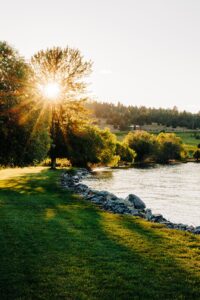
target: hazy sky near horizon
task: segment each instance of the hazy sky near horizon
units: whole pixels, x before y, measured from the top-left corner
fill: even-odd
[[[200,111],[200,0],[194,0],[16,0],[0,0],[0,40],[5,40],[18,49],[21,54],[28,58],[36,51],[53,46],[68,46],[79,48],[83,55],[94,62],[92,74],[89,78],[91,95],[102,101],[116,102],[120,101],[126,104],[159,107],[172,107],[176,105],[180,110],[184,109],[195,112]]]

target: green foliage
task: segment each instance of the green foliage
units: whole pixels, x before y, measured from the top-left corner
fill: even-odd
[[[149,124],[156,123],[168,127],[170,126],[174,128],[178,126],[183,127],[190,129],[195,129],[200,128],[200,113],[194,114],[185,111],[179,112],[176,107],[169,109],[158,108],[160,109],[150,108],[142,106],[141,107],[133,106],[126,106],[121,103],[116,104],[105,102],[102,103],[98,102],[90,102],[87,107],[91,108],[94,112],[95,116],[98,118],[102,118],[106,119],[108,124],[112,125],[120,130],[125,130],[129,129],[131,125],[142,125],[146,124],[151,125]]]
[[[40,113],[40,108],[36,109],[34,99],[30,98],[31,88],[29,87],[31,71],[29,66],[16,50],[11,47],[5,42],[0,42],[0,125],[0,139],[1,143],[0,152],[0,165],[22,165],[34,163],[43,159],[47,153],[49,141],[48,135],[45,131],[45,120],[36,126],[37,120]]]
[[[118,141],[116,144],[116,153],[120,158],[120,160],[124,162],[128,162],[133,163],[136,156],[136,152],[132,149],[125,143],[121,142]]]
[[[36,87],[43,87],[50,83],[56,83],[60,88],[59,96],[53,104],[49,105],[48,111],[52,111],[50,118],[52,119],[50,131],[52,142],[52,146],[49,153],[52,160],[52,168],[55,168],[56,157],[66,157],[67,152],[66,147],[66,141],[68,132],[74,127],[77,132],[77,128],[85,124],[86,113],[84,116],[85,109],[82,104],[84,101],[84,95],[86,84],[82,79],[90,73],[92,64],[90,61],[85,61],[79,50],[67,47],[63,49],[59,47],[55,47],[50,49],[40,51],[31,58],[31,65],[33,77],[32,79]],[[37,96],[42,99],[44,103],[48,103],[46,95],[44,95],[41,89]]]
[[[143,161],[148,158],[149,158],[154,154],[155,150],[155,145],[156,147],[155,140],[155,136],[145,131],[135,131],[133,132],[129,132],[125,138],[124,139],[124,143],[128,145],[129,147],[135,151],[137,155],[136,157],[136,161]]]
[[[185,156],[183,147],[182,142],[182,140],[173,133],[161,133],[156,137],[156,141],[158,145],[157,149],[156,160],[156,161],[162,163],[166,163],[170,161],[168,160],[179,160]]]
[[[96,127],[87,125],[87,126],[75,130],[69,129],[67,133],[66,132],[67,137],[66,152],[67,150],[66,156],[71,160],[72,165],[81,166],[87,166],[90,164],[102,164],[111,165],[117,163],[115,154],[116,142],[116,137],[108,129],[102,130]]]
[[[137,155],[136,157],[136,161],[143,161],[149,159],[161,163],[166,163],[172,160],[180,160],[186,158],[187,154],[183,146],[181,138],[176,136],[174,133],[161,133],[157,136],[144,131],[134,131],[130,132],[125,136],[124,141],[129,147],[135,151]]]
[[[76,97],[80,98],[81,93],[85,92],[86,84],[82,79],[82,78],[88,75],[91,71],[92,64],[91,61],[85,61],[79,50],[68,47],[64,48],[54,47],[49,49],[40,51],[33,55],[31,59],[31,65],[33,72],[33,79],[36,85],[43,85],[47,84],[51,82],[55,82],[59,84],[61,88],[61,95],[59,101],[61,104],[65,101],[75,100]],[[40,97],[45,97],[41,92]]]

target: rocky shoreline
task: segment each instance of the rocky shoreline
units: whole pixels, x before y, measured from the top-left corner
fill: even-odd
[[[98,191],[90,188],[86,185],[79,182],[85,177],[91,173],[85,169],[77,169],[74,175],[69,172],[66,172],[61,175],[61,184],[63,188],[70,191],[80,195],[87,200],[94,203],[104,210],[119,214],[137,216],[145,219],[151,222],[159,223],[164,225],[168,228],[172,229],[176,229],[189,232],[196,234],[200,234],[200,226],[195,227],[180,223],[173,223],[164,218],[161,214],[153,214],[151,210],[147,208],[144,202],[137,196],[133,194],[128,195],[125,199],[117,197],[117,196],[107,191]]]

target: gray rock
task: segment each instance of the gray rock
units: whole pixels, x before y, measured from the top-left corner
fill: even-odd
[[[115,211],[116,213],[123,214],[127,213],[126,209],[125,209],[122,207],[118,207]]]
[[[97,191],[98,195],[101,195],[106,197],[109,193],[110,194],[109,192],[105,191]]]
[[[151,218],[151,221],[159,223],[164,221],[168,221],[164,218],[163,217],[161,214],[153,214]]]
[[[84,184],[79,183],[79,185],[78,183],[75,187],[75,191],[84,193],[85,192],[88,190],[88,186]]]
[[[134,208],[129,208],[129,211],[132,216],[139,216],[140,214],[139,210]]]
[[[113,195],[115,194],[109,193],[106,197],[107,200],[117,200],[118,199],[117,196]]]
[[[146,209],[146,217],[145,215],[146,219],[150,221],[153,215],[151,209]]]
[[[195,234],[200,234],[200,226],[199,226],[195,228],[194,231]]]
[[[79,182],[80,178],[80,177],[76,175],[77,176],[73,176],[72,179],[74,182]]]
[[[123,206],[123,204],[127,206],[129,205],[126,205],[125,200],[122,198],[118,198],[118,196],[116,200],[115,198],[115,202],[119,204],[122,204]]]
[[[139,209],[145,209],[146,207],[145,203],[137,196],[133,194],[131,194],[127,196],[125,200],[126,200],[133,204],[134,208]]]
[[[91,201],[97,204],[101,204],[105,201],[103,201],[103,197],[101,196],[95,196],[97,195],[93,196],[94,197],[90,198]]]

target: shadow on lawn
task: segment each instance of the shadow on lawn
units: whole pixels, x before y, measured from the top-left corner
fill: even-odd
[[[131,217],[123,217],[101,211],[91,204],[68,193],[55,184],[58,174],[46,170],[41,173],[22,177],[5,182],[0,191],[0,251],[1,255],[0,278],[1,299],[131,299],[198,299],[200,291],[199,285],[200,281],[198,254],[191,251],[191,258],[189,250],[173,237],[173,232],[151,228],[152,225]],[[188,243],[193,242],[194,246],[199,243],[199,238],[187,234],[184,238]],[[183,233],[177,233],[177,237],[183,239]],[[186,251],[184,259],[180,257],[182,251]]]

